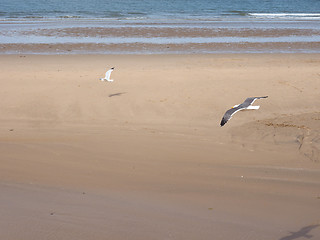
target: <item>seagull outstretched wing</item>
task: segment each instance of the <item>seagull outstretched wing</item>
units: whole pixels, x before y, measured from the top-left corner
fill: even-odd
[[[232,109],[227,110],[222,119],[220,125],[221,127],[227,123],[232,117],[235,113],[243,109],[242,107],[238,106],[239,107],[230,108]]]
[[[105,81],[112,82],[114,81],[111,79],[110,79],[112,71],[114,70],[114,67],[113,67],[107,71],[105,75],[105,78],[100,78],[101,81]]]
[[[247,98],[244,102],[228,110],[227,110],[222,119],[220,125],[221,127],[225,125],[232,117],[235,113],[241,110],[248,109],[257,109],[260,107],[258,106],[251,106],[255,100],[263,98],[267,98],[269,96],[265,96],[261,97],[251,97]]]

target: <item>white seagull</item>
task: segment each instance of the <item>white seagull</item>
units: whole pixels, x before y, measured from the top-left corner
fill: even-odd
[[[264,96],[262,97],[251,97],[247,98],[244,102],[238,105],[236,105],[230,109],[226,111],[226,112],[223,117],[220,124],[221,126],[221,127],[225,125],[226,124],[228,120],[230,120],[235,113],[241,110],[248,109],[259,109],[260,106],[252,106],[255,100],[263,98],[267,98],[269,96]]]
[[[105,75],[105,78],[100,78],[101,81],[104,81],[113,82],[113,79],[110,79],[111,73],[114,69],[114,67],[113,67],[107,71]]]

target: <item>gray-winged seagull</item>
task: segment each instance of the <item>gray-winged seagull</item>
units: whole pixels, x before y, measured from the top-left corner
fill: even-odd
[[[112,82],[114,81],[111,79],[110,80],[111,73],[114,69],[114,67],[113,67],[107,71],[105,75],[105,78],[100,78],[101,81],[105,81]]]
[[[236,105],[230,109],[226,111],[226,112],[223,117],[220,124],[221,126],[221,127],[225,125],[226,124],[228,120],[230,120],[235,113],[241,110],[248,109],[259,109],[260,106],[252,106],[255,100],[263,98],[267,98],[269,96],[264,96],[262,97],[252,97],[248,98],[242,103],[238,105]]]

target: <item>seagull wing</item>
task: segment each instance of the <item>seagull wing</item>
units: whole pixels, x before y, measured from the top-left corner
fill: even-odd
[[[109,81],[110,80],[111,72],[114,71],[110,69],[110,70],[107,71],[105,77],[105,79]]]
[[[243,109],[242,107],[234,107],[236,108],[232,108],[228,110],[227,110],[222,119],[220,124],[221,126],[221,127],[225,125],[227,122],[228,121],[230,120],[235,113]]]
[[[222,119],[220,124],[221,126],[221,127],[227,123],[227,121],[229,121],[235,113],[239,111],[247,108],[257,99],[263,98],[267,98],[269,96],[264,96],[260,97],[251,97],[246,99],[243,103],[236,107],[232,108],[228,110],[227,110]]]
[[[255,100],[263,98],[267,98],[269,96],[263,96],[261,97],[250,97],[245,100],[241,105],[244,107],[247,107],[253,104]]]

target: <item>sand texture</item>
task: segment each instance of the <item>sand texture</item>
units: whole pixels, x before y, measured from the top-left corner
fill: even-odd
[[[320,239],[320,54],[234,54],[212,55],[0,55],[0,99],[0,239],[12,240],[55,239],[128,239],[132,240],[153,239],[216,239],[275,240]],[[261,109],[240,111],[224,126],[220,128],[220,122],[225,111],[248,97],[269,95],[255,102]],[[99,81],[109,67],[116,67],[111,76],[113,83]]]

